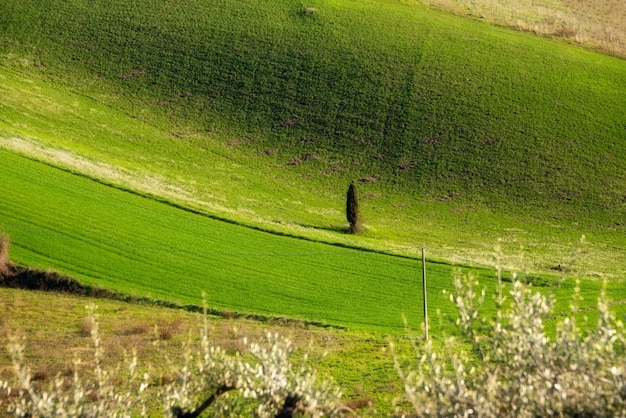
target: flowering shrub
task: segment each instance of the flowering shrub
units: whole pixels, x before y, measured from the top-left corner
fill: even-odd
[[[457,276],[454,281],[454,292],[449,296],[459,312],[456,321],[458,336],[445,338],[442,349],[435,349],[431,339],[423,345],[413,344],[417,357],[405,364],[394,354],[395,368],[403,384],[409,405],[418,416],[479,416],[483,417],[604,416],[626,417],[626,332],[623,325],[609,310],[609,302],[604,289],[598,299],[598,319],[595,327],[579,326],[581,290],[577,286],[570,304],[569,314],[562,316],[551,333],[546,330],[546,321],[554,319],[555,298],[535,291],[514,277],[510,286],[505,289],[499,271],[495,315],[483,316],[480,311],[487,295],[474,278]],[[335,386],[320,380],[305,360],[297,365],[290,360],[293,350],[292,341],[270,333],[262,344],[244,340],[245,354],[231,355],[210,343],[206,314],[198,344],[186,343],[182,362],[166,359],[173,377],[156,389],[151,387],[149,374],[138,375],[136,354],[126,358],[122,368],[113,371],[104,369],[96,307],[90,305],[88,326],[93,342],[93,376],[80,376],[77,359],[71,379],[58,376],[46,387],[32,382],[32,373],[25,365],[23,344],[16,338],[10,338],[9,348],[16,376],[15,386],[0,380],[0,393],[8,406],[8,411],[18,417],[126,417],[147,415],[146,392],[159,389],[164,416],[182,418],[198,417],[202,413],[218,417],[235,416],[282,417],[302,416],[340,416],[349,411],[340,404],[341,393]]]
[[[137,383],[136,369],[137,363],[136,355],[126,360],[127,376],[126,384],[121,390],[115,379],[116,373],[106,370],[102,366],[102,351],[100,345],[100,337],[95,305],[90,305],[88,309],[91,334],[94,347],[94,379],[84,380],[77,371],[80,361],[75,359],[73,379],[69,382],[58,375],[46,390],[33,385],[30,369],[24,363],[24,345],[14,337],[10,337],[8,346],[19,387],[18,389],[11,388],[7,382],[0,381],[0,388],[3,389],[9,400],[8,411],[19,417],[90,417],[103,416],[130,417],[134,408],[138,407],[145,416],[145,409],[141,395],[147,387],[146,382]]]
[[[478,281],[470,277],[456,277],[455,292],[450,297],[460,313],[455,323],[463,342],[471,344],[474,358],[465,349],[458,353],[449,350],[458,342],[453,336],[444,341],[448,351],[436,352],[431,341],[420,347],[414,343],[417,361],[409,366],[401,365],[396,355],[394,359],[397,372],[404,384],[406,395],[417,416],[470,416],[493,417],[509,416],[522,417],[557,416],[626,416],[626,336],[623,323],[615,318],[608,309],[608,300],[604,289],[598,299],[599,317],[595,328],[582,331],[577,322],[578,305],[580,298],[578,284],[570,306],[570,313],[558,322],[554,338],[546,335],[545,320],[553,318],[554,298],[537,292],[514,278],[507,298],[500,279],[496,299],[497,312],[494,319],[486,319],[478,313],[485,297],[485,291],[478,292]]]
[[[243,344],[247,347],[248,355],[245,359],[239,355],[229,356],[220,348],[209,345],[208,330],[205,317],[205,324],[201,336],[200,350],[195,355],[191,349],[186,350],[183,368],[172,365],[178,379],[163,388],[163,401],[165,417],[172,410],[175,416],[186,416],[183,411],[191,408],[198,403],[198,394],[208,393],[219,394],[233,391],[242,396],[224,396],[211,406],[219,416],[241,416],[242,414],[261,417],[305,415],[314,417],[323,416],[340,416],[343,411],[340,401],[341,392],[331,384],[319,381],[314,371],[304,363],[297,367],[289,360],[293,350],[292,341],[271,333],[266,336],[266,344],[251,343],[245,338]],[[213,404],[211,396],[204,403]],[[201,412],[201,407],[195,410]]]
[[[344,412],[340,402],[341,392],[330,384],[320,381],[313,370],[304,363],[296,367],[289,359],[294,350],[291,341],[274,334],[268,334],[266,344],[244,342],[249,354],[228,355],[223,349],[210,345],[206,315],[198,348],[187,342],[182,365],[167,360],[176,378],[160,387],[164,417],[196,417],[206,410],[216,416],[256,416],[260,417],[321,416],[339,416]],[[145,392],[149,387],[149,375],[138,378],[136,354],[126,361],[127,379],[121,386],[118,371],[107,371],[101,365],[102,353],[95,306],[90,306],[89,317],[94,348],[94,379],[84,379],[75,371],[71,382],[58,375],[46,389],[32,383],[30,369],[25,366],[23,343],[11,337],[9,348],[17,380],[17,388],[11,387],[8,382],[0,382],[0,390],[8,401],[8,411],[18,417],[117,417],[146,416],[147,412],[144,397]]]

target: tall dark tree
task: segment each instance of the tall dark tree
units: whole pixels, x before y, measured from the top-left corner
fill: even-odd
[[[352,182],[349,187],[347,194],[346,207],[346,217],[350,225],[350,233],[354,234],[358,234],[361,230],[361,226],[359,216],[358,196],[357,193],[356,184]]]

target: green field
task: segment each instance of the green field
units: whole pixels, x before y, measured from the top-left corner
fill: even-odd
[[[216,308],[298,317],[369,329],[400,330],[402,312],[414,323],[420,323],[419,247],[428,247],[432,305],[446,311],[440,289],[450,287],[452,264],[471,266],[493,288],[492,253],[500,237],[506,256],[504,266],[551,278],[557,265],[565,265],[582,234],[588,242],[579,252],[572,275],[585,278],[590,293],[598,292],[599,279],[608,278],[618,299],[624,286],[626,190],[626,61],[392,0],[295,3],[289,1],[85,2],[7,0],[0,8],[0,156],[3,196],[0,205],[0,225],[12,236],[12,258],[19,263],[58,270],[84,281],[120,291],[195,304],[204,290]],[[342,207],[350,180],[359,180],[366,231],[361,237],[348,235]]]
[[[56,269],[75,276],[84,282],[129,294],[200,306],[202,293],[206,292],[209,305],[221,309],[299,318],[365,330],[403,332],[403,314],[416,328],[422,323],[421,264],[419,260],[328,245],[290,237],[274,235],[214,219],[136,194],[116,189],[83,177],[0,150],[3,161],[9,162],[0,176],[4,189],[0,212],[4,214],[1,226],[13,238],[12,257],[31,266]],[[453,266],[428,262],[428,289],[433,329],[438,330],[442,318],[453,315],[453,306],[442,293],[443,289],[452,290]],[[586,305],[593,306],[600,286],[597,282],[587,281],[582,285]],[[490,293],[494,292],[495,274],[494,270],[473,268],[472,272],[479,275]],[[571,281],[558,290],[564,302],[568,300],[572,287]],[[609,289],[616,291],[621,287],[619,283]]]
[[[44,268],[51,267],[76,276],[84,282],[131,294],[188,304],[200,305],[202,292],[206,292],[210,306],[242,312],[273,314],[320,321],[357,328],[402,329],[402,313],[415,325],[421,321],[421,263],[415,260],[359,251],[269,234],[216,220],[127,192],[121,191],[57,169],[1,151],[3,160],[10,162],[0,176],[5,189],[0,211],[4,214],[1,226],[13,238],[12,257],[33,266]],[[433,304],[442,304],[441,289],[450,286],[451,266],[432,263],[429,268]]]

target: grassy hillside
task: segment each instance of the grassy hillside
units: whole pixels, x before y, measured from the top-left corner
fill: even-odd
[[[598,187],[612,187],[601,180],[624,171],[619,159],[624,155],[622,109],[624,88],[624,62],[430,12],[425,9],[388,3],[343,2],[319,5],[315,14],[304,14],[302,6],[291,2],[192,2],[159,7],[148,1],[141,3],[46,3],[46,19],[37,19],[38,2],[8,2],[4,16],[5,64],[14,66],[22,55],[47,74],[94,95],[101,93],[145,121],[164,114],[191,131],[230,133],[256,152],[276,148],[276,161],[285,162],[315,152],[322,170],[332,162],[360,164],[350,173],[378,174],[416,192],[453,192],[461,189],[499,201],[523,199],[559,208],[558,196],[580,203],[611,204],[623,196],[597,196]],[[586,179],[591,170],[598,178]]]
[[[11,248],[11,257],[36,267],[56,269],[75,276],[83,282],[126,293],[185,304],[201,305],[201,294],[206,291],[208,305],[222,310],[292,317],[364,330],[400,333],[404,331],[403,316],[416,328],[423,322],[421,290],[421,263],[414,259],[327,245],[290,237],[273,235],[214,219],[106,185],[0,150],[0,157],[9,164],[0,173],[3,190],[0,211],[3,215],[1,226],[17,244]],[[441,290],[452,290],[454,266],[430,262],[427,266],[429,299],[433,332],[439,334],[450,325],[443,318],[451,315],[453,307]],[[573,288],[571,279],[555,290],[556,276],[551,280],[540,280],[547,291],[556,291],[565,310]],[[601,285],[594,281],[584,281],[582,288],[586,306],[593,307]],[[495,271],[473,268],[471,274],[480,277],[489,294],[495,293]],[[608,288],[621,303],[623,283],[616,282]]]
[[[511,248],[527,247],[529,268],[546,271],[560,263],[583,232],[591,242],[582,267],[594,276],[623,277],[626,164],[626,147],[623,111],[626,104],[626,66],[624,61],[432,11],[420,6],[389,1],[362,2],[350,1],[295,3],[290,1],[238,2],[53,2],[4,1],[0,18],[2,94],[0,129],[4,147],[57,160],[63,155],[80,155],[80,161],[103,162],[115,169],[98,174],[119,183],[119,168],[166,180],[167,188],[154,184],[152,193],[193,204],[236,220],[331,241],[355,242],[343,235],[342,199],[349,179],[361,179],[368,232],[356,243],[372,247],[401,248],[426,243],[435,257],[484,263],[498,236]],[[56,164],[71,165],[65,158]]]
[[[134,295],[145,296],[186,304],[200,305],[202,293],[206,292],[209,306],[227,310],[293,317],[359,328],[402,331],[402,314],[416,325],[422,321],[419,305],[421,265],[415,260],[364,252],[285,237],[280,237],[219,221],[99,184],[84,178],[0,151],[8,166],[0,173],[4,194],[0,207],[3,217],[2,224],[16,244],[11,251],[11,257],[45,269],[51,267],[75,276],[84,282]],[[446,299],[440,290],[450,287],[452,266],[432,264],[429,268],[433,304],[439,305]],[[493,276],[493,272],[483,270],[484,277]]]

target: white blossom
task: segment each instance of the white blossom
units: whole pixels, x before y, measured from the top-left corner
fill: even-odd
[[[404,367],[394,358],[397,374],[404,383],[406,396],[418,416],[478,416],[482,417],[591,416],[626,417],[626,378],[623,366],[626,362],[626,335],[623,324],[611,314],[605,290],[601,292],[598,301],[599,318],[595,329],[583,330],[577,326],[579,292],[578,283],[570,307],[570,314],[558,323],[555,336],[551,338],[545,332],[545,321],[553,317],[554,297],[535,292],[527,285],[514,278],[509,295],[510,304],[497,303],[498,309],[494,319],[485,319],[479,313],[485,293],[476,291],[478,283],[474,278],[457,276],[454,281],[455,293],[451,298],[458,310],[457,328],[459,332],[473,347],[472,353],[481,361],[479,367],[469,369],[463,366],[469,361],[465,352],[439,351],[446,356],[437,356],[430,340],[421,347],[415,344],[416,366]],[[500,280],[496,298],[502,301],[503,286]],[[445,348],[453,345],[453,339],[444,341]]]

